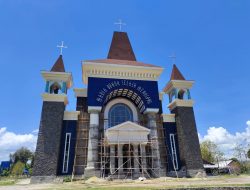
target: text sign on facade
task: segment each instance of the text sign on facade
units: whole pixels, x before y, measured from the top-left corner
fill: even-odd
[[[156,81],[145,81],[135,80],[119,79],[115,79],[99,78],[89,77],[88,81],[88,106],[102,106],[112,99],[116,97],[123,97],[129,99],[137,105],[141,112],[148,108],[159,108],[159,102],[158,85]]]

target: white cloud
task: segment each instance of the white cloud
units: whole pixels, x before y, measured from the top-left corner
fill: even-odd
[[[240,144],[246,147],[250,144],[250,121],[248,121],[246,122],[247,126],[244,132],[237,132],[234,134],[231,133],[226,129],[222,127],[211,127],[207,130],[207,134],[203,136],[199,135],[200,142],[202,142],[206,140],[209,140],[215,143],[222,152],[224,152],[225,156],[230,158],[234,156],[233,154],[233,150],[235,147],[235,146]]]
[[[18,148],[22,147],[26,147],[31,150],[34,151],[36,146],[37,138],[37,133],[33,132],[28,134],[17,134],[13,132],[8,131],[7,128],[0,128],[0,161],[7,160],[9,159],[9,154],[15,152]]]
[[[39,131],[39,129],[36,129],[32,131],[32,133],[37,134]]]

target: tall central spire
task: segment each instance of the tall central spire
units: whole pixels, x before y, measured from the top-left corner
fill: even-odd
[[[131,45],[127,34],[126,32],[114,32],[111,44],[108,55],[108,59],[128,60],[132,61],[136,61],[136,57],[135,56]]]

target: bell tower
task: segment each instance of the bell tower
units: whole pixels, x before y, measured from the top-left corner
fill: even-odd
[[[194,102],[191,97],[190,90],[192,88],[194,81],[186,80],[175,64],[173,66],[171,77],[169,81],[163,91],[169,96],[169,103],[168,107],[171,113],[175,115],[176,126],[177,136],[179,148],[180,159],[182,167],[186,169],[186,175],[190,177],[196,176],[199,173],[204,174],[203,162],[202,160],[197,130],[196,125],[194,112],[193,107]]]
[[[60,55],[50,71],[41,71],[41,74],[45,81],[45,90],[42,95],[43,103],[41,117],[36,150],[35,155],[33,172],[31,180],[31,183],[54,182],[57,174],[59,158],[60,148],[60,142],[63,124],[63,120],[65,108],[68,102],[67,95],[67,90],[71,87],[72,83],[72,77],[71,73],[65,72],[65,70],[62,55]]]

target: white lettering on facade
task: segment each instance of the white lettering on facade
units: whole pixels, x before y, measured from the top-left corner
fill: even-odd
[[[119,90],[123,90],[122,87],[129,87],[133,89],[138,92],[139,92],[140,95],[143,96],[147,103],[147,104],[151,104],[152,102],[152,100],[150,96],[146,90],[142,87],[137,85],[137,83],[133,81],[123,80],[119,81],[113,81],[109,83],[99,91],[97,97],[96,96],[96,101],[102,103],[105,97],[106,95],[107,97],[107,92],[113,89],[117,91],[116,89],[119,87]],[[135,95],[138,95],[138,93],[134,93],[132,99],[135,99]],[[128,94],[128,98],[133,94],[131,93],[126,93],[127,96]],[[116,92],[112,94],[114,95],[113,96],[117,93]],[[128,91],[131,92],[131,90]],[[109,94],[111,95],[110,97],[113,95]],[[138,99],[137,101],[139,101]],[[141,97],[140,98],[141,100]]]

